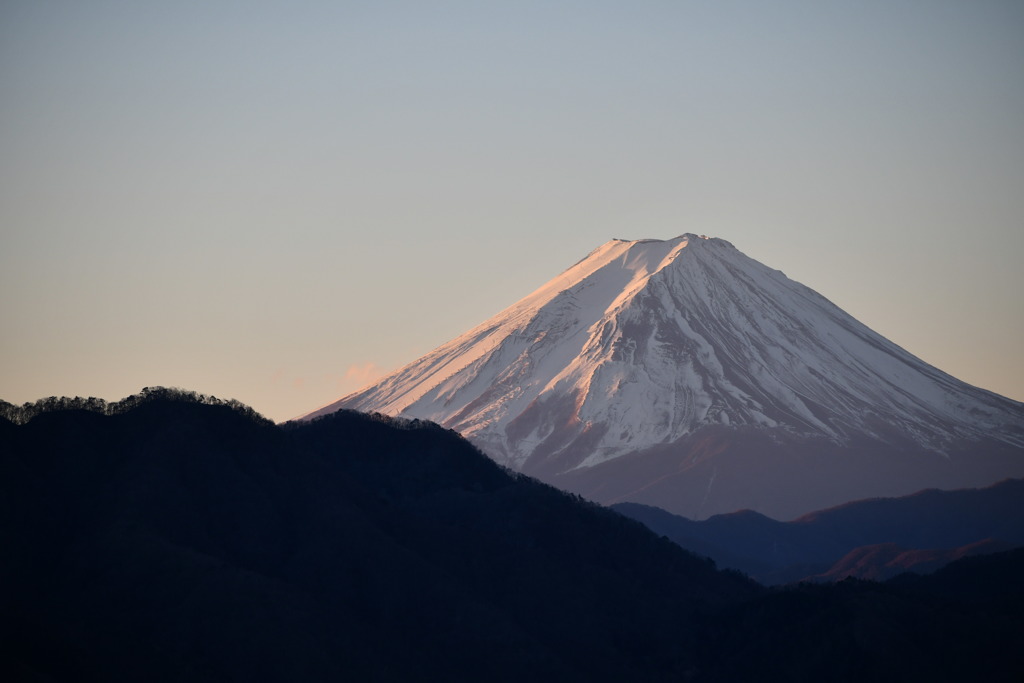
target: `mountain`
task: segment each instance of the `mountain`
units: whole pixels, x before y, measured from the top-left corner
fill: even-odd
[[[56,400],[22,425],[0,419],[0,536],[5,560],[0,565],[0,679],[12,681],[571,680],[679,680],[695,666],[700,615],[763,593],[756,584],[677,547],[632,520],[497,466],[462,438],[433,424],[399,421],[343,412],[309,424],[276,426],[247,410],[161,389],[110,406]]]
[[[824,573],[806,579],[814,581],[839,581],[851,577],[878,581],[890,579],[906,572],[921,574],[928,574],[961,558],[1007,551],[1015,548],[1012,544],[987,539],[982,541],[951,549],[908,549],[889,543],[860,547],[850,552]]]
[[[741,253],[725,240],[687,234],[668,240],[612,240],[522,300],[469,331],[375,383],[307,416],[312,418],[342,408],[431,420],[462,433],[498,462],[600,502],[639,501],[696,519],[747,507],[782,519],[859,498],[908,494],[926,487],[953,488],[990,484],[1003,478],[1024,476],[1024,405],[962,382],[934,368],[864,326],[817,293]]]
[[[1007,480],[987,488],[948,491],[926,490],[906,497],[857,501],[811,513],[789,522],[781,522],[750,511],[718,515],[697,522],[653,507],[629,503],[614,504],[613,509],[642,523],[685,548],[714,559],[719,566],[739,570],[766,584],[787,583],[807,579],[840,580],[849,576],[868,579],[888,579],[902,571],[928,572],[964,556],[1024,546],[1024,480]]]
[[[945,681],[986,680],[1019,681],[1024,670],[1024,653],[1019,646],[1024,600],[1024,549],[961,559],[927,576],[905,574],[884,583],[849,579],[830,585],[803,584],[771,592],[720,615],[706,627],[719,630],[720,638],[712,638],[709,647],[716,668],[707,678],[724,683],[731,681]]]
[[[152,390],[111,406],[95,400],[50,400],[22,410],[0,403],[0,639],[0,679],[11,681],[429,681],[796,681],[1016,681],[1023,670],[1019,644],[1024,636],[1024,552],[964,559],[929,577],[887,583],[851,582],[774,592],[690,554],[629,519],[496,465],[460,437],[435,425],[342,412],[305,424],[274,425],[243,406],[178,391]]]

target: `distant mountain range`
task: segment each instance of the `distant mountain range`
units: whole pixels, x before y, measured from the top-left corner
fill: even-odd
[[[805,579],[811,581],[838,581],[853,577],[879,581],[899,576],[907,572],[920,573],[930,573],[962,558],[1001,552],[1020,547],[1021,543],[1009,543],[988,539],[951,549],[910,549],[901,547],[893,543],[886,543],[858,547],[850,552],[825,572]]]
[[[987,488],[949,491],[926,490],[903,498],[863,500],[812,513],[788,522],[780,522],[751,511],[742,511],[699,521],[690,520],[653,507],[629,503],[614,504],[613,509],[639,521],[687,549],[713,558],[719,566],[737,569],[768,585],[806,580],[836,581],[849,577],[879,580],[891,578],[905,571],[929,572],[964,556],[996,552],[1024,545],[1024,480],[1008,480]]]
[[[687,552],[631,520],[496,465],[459,436],[436,425],[341,412],[304,424],[273,425],[242,405],[174,390],[150,390],[115,405],[88,399],[51,399],[23,409],[0,403],[0,644],[0,679],[14,681],[407,681],[411,680],[562,681],[901,681],[1020,680],[1024,631],[1024,552],[961,559],[933,575],[883,584],[844,581],[834,586],[771,591]]]
[[[984,486],[1005,478],[1024,476],[1024,404],[966,384],[933,367],[875,333],[817,293],[741,253],[726,241],[687,233],[671,240],[610,241],[513,306],[383,379],[307,416],[311,418],[343,408],[431,420],[460,432],[498,462],[602,503],[629,501],[652,505],[695,519],[747,508],[782,520],[863,497],[908,495],[920,489]]]

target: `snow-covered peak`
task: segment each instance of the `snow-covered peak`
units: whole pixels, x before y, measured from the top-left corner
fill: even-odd
[[[868,329],[819,294],[742,254],[725,240],[687,233],[668,240],[611,240],[514,305],[375,384],[318,411],[313,416],[345,407],[429,419],[464,433],[499,460],[518,468],[542,458],[562,470],[587,467],[645,448],[673,442],[708,425],[768,429],[840,442],[861,438],[914,442],[940,452],[953,441],[984,437],[1024,446],[1024,406],[965,384],[927,364]]]
[[[704,234],[688,233],[684,233],[673,238],[666,239],[644,238],[632,240],[619,238],[616,238],[610,241],[634,245],[687,242],[693,241],[698,243],[703,242],[719,245],[733,247],[731,243],[723,239],[709,236]]]

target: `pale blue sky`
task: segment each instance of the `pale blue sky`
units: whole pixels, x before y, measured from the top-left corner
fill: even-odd
[[[377,372],[402,365],[514,302],[610,238],[668,238],[688,231],[714,235],[815,289],[900,345],[965,381],[1024,401],[1024,3],[1011,1],[761,2],[184,2],[9,0],[0,4],[0,396],[15,403],[55,394],[119,398],[148,385],[174,385],[244,401],[275,420],[292,417],[334,400]]]

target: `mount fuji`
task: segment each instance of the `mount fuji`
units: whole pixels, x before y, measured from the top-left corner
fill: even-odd
[[[303,417],[307,420],[342,408],[431,420],[463,434],[499,463],[603,503],[629,501],[654,505],[695,519],[746,508],[782,519],[861,498],[909,494],[927,487],[952,488],[987,485],[1003,478],[1024,476],[1024,404],[958,381],[877,334],[814,291],[741,253],[726,240],[686,234],[670,240],[611,240],[508,309],[372,385]]]

